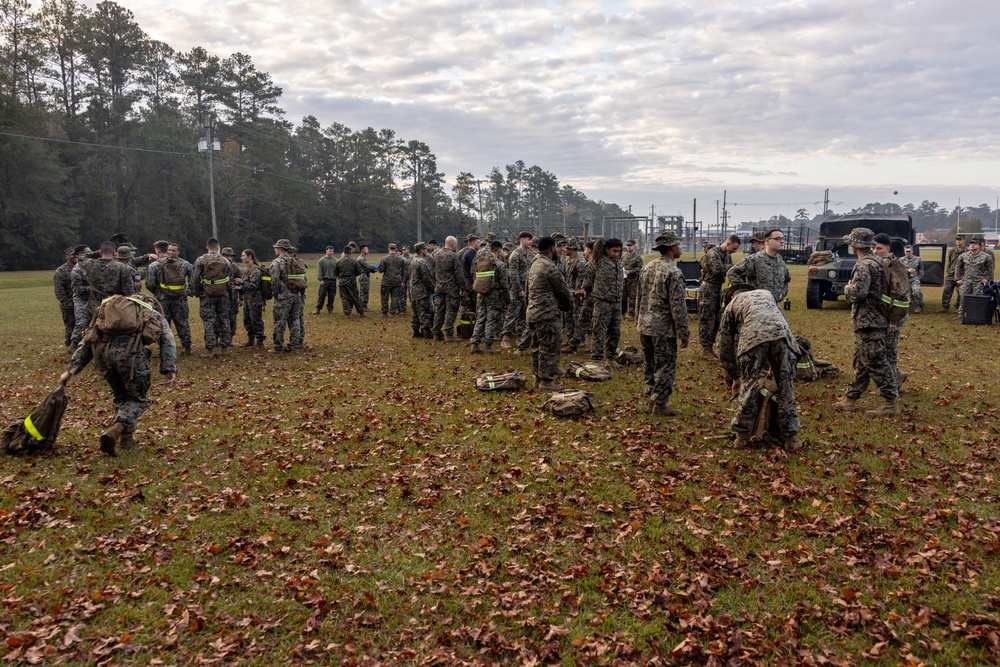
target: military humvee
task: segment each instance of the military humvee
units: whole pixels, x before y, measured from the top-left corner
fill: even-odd
[[[924,274],[921,285],[942,286],[944,279],[944,265],[947,246],[943,244],[915,244],[912,217],[907,214],[855,214],[828,220],[821,223],[816,250],[809,260],[806,300],[807,308],[812,309],[823,308],[823,301],[836,301],[844,292],[844,288],[850,279],[856,259],[843,239],[853,228],[866,227],[876,233],[886,233],[891,239],[891,251],[897,257],[904,257],[904,245],[913,245],[914,254],[923,258]]]

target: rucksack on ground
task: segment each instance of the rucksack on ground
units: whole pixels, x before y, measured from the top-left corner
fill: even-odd
[[[495,267],[494,259],[491,255],[487,254],[474,262],[475,277],[472,286],[472,290],[479,294],[485,294],[493,290],[496,284]]]
[[[644,365],[644,358],[641,352],[635,346],[627,346],[627,347],[620,349],[617,354],[616,360],[619,364],[626,365],[640,366]]]
[[[285,257],[286,267],[286,285],[290,291],[298,293],[305,292],[307,287],[306,270],[306,265],[305,261],[295,256],[288,255]]]
[[[562,417],[569,417],[582,415],[594,409],[592,392],[578,390],[576,391],[562,391],[552,393],[547,401],[541,405],[539,409],[547,409],[552,415]]]
[[[583,363],[577,362],[570,362],[567,366],[567,376],[574,377],[585,380],[599,382],[611,380],[613,376],[611,372],[599,365],[588,362]]]
[[[867,259],[876,263],[882,268],[883,281],[880,302],[882,310],[891,325],[897,323],[906,317],[910,303],[910,287],[908,269],[897,259],[882,258],[874,254],[870,254],[861,259]]]
[[[205,294],[209,296],[224,296],[229,294],[229,283],[231,278],[229,261],[220,255],[207,257],[203,267],[202,276],[202,284]]]
[[[799,348],[800,352],[796,365],[795,381],[811,382],[826,377],[834,377],[840,374],[840,369],[830,362],[816,359],[812,349],[811,341],[802,336],[796,336],[795,340]]]
[[[163,295],[170,298],[175,298],[186,297],[186,279],[183,270],[179,261],[168,257],[158,260],[160,264],[159,269],[160,278],[159,282],[159,286]]]
[[[455,328],[456,334],[460,339],[471,339],[474,332],[476,320],[476,310],[472,306],[471,300],[465,296],[461,301],[461,305],[457,324]]]
[[[475,382],[477,388],[482,391],[515,391],[526,387],[527,379],[521,372],[515,372],[503,374],[495,374],[487,372],[478,377]]]
[[[39,453],[51,449],[56,441],[63,415],[68,404],[68,398],[63,385],[48,394],[33,410],[29,415],[10,424],[0,435],[0,450],[11,455],[27,455]]]

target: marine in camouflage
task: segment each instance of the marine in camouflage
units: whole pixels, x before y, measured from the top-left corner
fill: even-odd
[[[722,313],[722,288],[726,280],[727,272],[732,266],[731,254],[719,246],[714,246],[704,254],[701,261],[700,282],[698,296],[698,310],[699,320],[698,325],[699,341],[702,346],[708,348],[713,347],[717,335]]]
[[[559,365],[562,342],[562,313],[572,308],[573,296],[556,264],[546,255],[538,255],[529,270],[527,281],[527,304],[526,317],[532,361],[533,374],[541,381],[552,381],[559,373]]]
[[[644,376],[647,392],[656,403],[667,404],[673,391],[676,374],[678,339],[685,341],[689,338],[689,329],[685,298],[685,282],[683,274],[673,261],[664,255],[644,267],[637,282],[637,329],[644,360]]]
[[[764,250],[747,256],[729,269],[726,275],[726,279],[731,285],[742,284],[750,285],[755,289],[765,289],[772,293],[776,301],[781,301],[788,295],[788,287],[791,278],[789,270],[780,254],[772,257]]]
[[[889,323],[881,305],[883,270],[880,264],[865,258],[871,257],[870,253],[858,258],[850,280],[844,291],[846,299],[852,306],[851,326],[854,333],[854,353],[853,357],[854,379],[845,393],[848,399],[858,400],[867,389],[869,383],[873,380],[881,395],[888,400],[898,397],[896,369],[889,359],[888,334]]]

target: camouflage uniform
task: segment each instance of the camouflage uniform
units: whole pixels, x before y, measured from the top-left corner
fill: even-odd
[[[232,340],[232,331],[230,327],[230,295],[233,287],[231,279],[227,286],[227,293],[217,296],[212,296],[205,293],[203,279],[205,264],[209,259],[220,258],[224,259],[221,254],[214,252],[208,252],[195,260],[190,285],[195,296],[201,299],[199,312],[204,326],[204,338],[206,350],[211,350],[218,346],[224,349],[230,347]]]
[[[146,287],[157,301],[168,327],[173,323],[182,347],[189,351],[192,343],[189,319],[188,287],[178,290],[165,289],[161,284],[161,270],[168,256],[164,255],[147,267],[145,282]],[[193,265],[181,258],[177,258],[179,267],[189,286],[193,285]]]
[[[790,273],[783,259],[780,254],[772,258],[764,250],[747,256],[727,271],[726,278],[731,285],[746,284],[751,286],[755,289],[766,289],[774,295],[775,300],[779,302],[787,296],[790,279]]]
[[[851,280],[852,284],[845,287],[845,297],[852,306],[851,326],[854,333],[854,351],[853,364],[855,376],[844,395],[851,400],[858,400],[866,390],[870,381],[874,382],[880,393],[886,400],[895,400],[898,396],[896,369],[890,360],[888,333],[889,323],[881,305],[883,270],[880,264],[867,258],[873,256],[869,254],[858,259],[852,272]]]
[[[370,283],[370,274],[375,270],[368,261],[367,256],[359,254],[355,260],[360,270],[358,281],[359,287],[355,288],[355,296],[362,309],[359,313],[368,311],[369,307]]]
[[[968,252],[967,247],[960,250],[956,247],[951,247],[947,253],[947,266],[942,295],[942,308],[946,311],[950,309],[952,297],[956,287],[956,280],[961,279],[961,276],[956,276],[956,270],[960,256]],[[960,308],[961,293],[959,293],[959,306]]]
[[[740,379],[740,390],[736,413],[731,423],[733,431],[747,435],[752,428],[757,411],[758,381],[767,376],[769,369],[778,387],[777,418],[782,435],[786,438],[797,434],[800,428],[795,400],[794,383],[796,363],[799,350],[788,325],[770,290],[759,289],[738,294],[729,304],[722,315],[718,337],[719,359],[731,379]]]
[[[93,360],[97,371],[107,382],[112,389],[115,412],[114,422],[122,422],[126,435],[135,432],[139,418],[150,404],[146,397],[151,381],[150,350],[139,343],[136,347],[133,335],[110,336],[100,357],[95,358],[93,346],[80,344],[69,362],[68,371],[76,376]],[[161,320],[162,329],[159,339],[160,372],[164,374],[177,371],[175,342],[169,327],[161,314],[153,309],[152,316]]]
[[[676,376],[677,339],[686,340],[690,337],[685,297],[685,280],[683,274],[673,261],[662,256],[644,267],[638,279],[637,300],[637,326],[645,364],[644,371],[645,384],[649,394],[655,403],[666,404],[671,396]]]
[[[455,321],[457,317],[461,299],[461,292],[465,283],[463,278],[461,264],[455,251],[447,248],[441,248],[435,255],[433,261],[433,267],[435,279],[435,315],[432,330],[435,337],[446,336],[453,336]]]
[[[594,341],[591,358],[597,362],[605,358],[614,359],[620,338],[621,320],[621,306],[623,275],[621,259],[613,259],[605,254],[605,238],[595,240],[593,252],[594,271],[586,277],[583,288],[588,296],[592,297],[594,301],[592,319]]]
[[[508,303],[509,295],[506,266],[501,258],[494,258],[493,264],[494,274],[494,282],[493,289],[486,293],[477,294],[476,321],[470,343],[477,346],[485,337],[486,347],[491,348],[494,342],[500,339],[505,309]],[[485,255],[493,255],[487,246],[479,251],[486,250]],[[480,261],[477,255],[476,264]]]
[[[129,295],[135,292],[135,284],[129,270],[113,258],[89,258],[80,260],[71,273],[71,282],[73,291],[75,324],[71,339],[71,344],[77,344],[82,338],[83,332],[90,323],[91,315],[104,299],[115,294]]]
[[[562,275],[553,261],[544,255],[539,255],[532,264],[527,276],[527,301],[526,318],[532,353],[532,373],[541,381],[551,381],[559,374],[559,365],[562,342],[562,313],[572,308],[573,298]]]
[[[285,349],[284,337],[285,329],[289,328],[289,339],[288,350],[294,350],[301,346],[302,335],[300,318],[303,304],[300,294],[290,290],[287,285],[288,266],[284,255],[274,258],[271,263],[269,271],[273,292],[274,304],[272,309],[273,321],[272,341],[274,350],[281,351]]]
[[[623,268],[628,274],[625,279],[623,284],[622,301],[622,313],[631,315],[632,317],[636,317],[637,305],[638,301],[637,294],[639,281],[639,277],[643,267],[643,260],[641,254],[637,251],[630,254],[627,251],[623,253],[621,261]]]
[[[988,281],[993,279],[993,272],[990,260],[991,256],[987,253],[981,250],[975,253],[970,252],[962,254],[957,262],[956,273],[956,279],[964,281],[959,286],[960,294],[959,309],[962,309],[965,296],[980,293],[983,279]]]
[[[383,274],[380,288],[381,306],[382,315],[395,314],[404,310],[404,295],[403,284],[405,280],[404,272],[405,264],[401,256],[397,254],[389,254],[380,261],[378,271]]]
[[[725,282],[728,271],[732,266],[731,254],[725,251],[719,246],[715,246],[703,255],[701,262],[700,281],[698,297],[698,309],[699,319],[698,328],[700,344],[706,348],[711,348],[714,344],[720,323],[722,310],[721,304],[722,292],[722,287]]]
[[[364,315],[367,305],[367,297],[363,303],[359,297],[357,281],[358,276],[367,276],[367,272],[362,267],[359,261],[349,254],[339,260],[334,268],[345,316],[349,316],[354,308],[359,315]]]
[[[302,349],[304,345],[305,328],[304,315],[306,304],[306,293],[304,290],[299,292],[292,292],[292,296],[297,296],[299,302],[296,306],[293,302],[289,316],[289,342],[288,349],[291,351]],[[307,281],[307,265],[303,263],[304,269],[301,275],[303,281]],[[293,250],[289,252],[290,256],[299,259],[295,251]],[[286,272],[290,265],[286,263]],[[297,322],[292,322],[293,317]]]
[[[327,257],[325,256],[319,259],[317,267],[317,278],[319,286],[319,294],[315,309],[317,313],[321,311],[325,305],[327,312],[332,312],[337,290],[337,285],[335,269],[338,260],[334,257]]]
[[[407,313],[407,303],[410,298],[410,287],[409,282],[410,266],[414,257],[413,255],[405,254],[400,254],[400,256],[403,261],[403,281],[401,302],[401,310],[398,312]]]
[[[414,332],[429,337],[433,326],[434,312],[431,302],[431,296],[434,292],[435,283],[430,258],[418,256],[413,257],[410,263],[409,282],[413,311],[411,319],[411,326]]]
[[[255,264],[250,264],[244,270],[242,279],[243,319],[243,325],[251,342],[255,340],[262,344],[265,337],[265,328],[263,314],[265,301],[261,292],[261,281],[263,274],[262,268]]]
[[[574,310],[575,319],[574,334],[570,342],[571,346],[578,347],[583,344],[591,333],[592,327],[594,304],[593,296],[587,295],[584,299],[576,304]],[[582,261],[580,268],[580,280],[578,284],[578,289],[583,289],[585,284],[594,279],[594,264],[581,257]]]
[[[572,292],[582,288],[587,263],[583,255],[578,253],[576,257],[566,257],[566,269],[565,274],[567,285]],[[564,314],[563,338],[567,341],[572,341],[576,333],[580,311],[575,301],[574,308],[569,312]]]
[[[921,309],[925,306],[921,288],[921,281],[924,271],[923,263],[919,256],[914,255],[908,258],[904,256],[900,261],[908,270],[914,270],[914,275],[909,277],[910,297],[911,307]]]
[[[229,310],[230,328],[231,336],[235,335],[237,329],[240,301],[242,297],[242,290],[241,286],[237,286],[234,281],[238,278],[242,279],[243,272],[237,263],[230,260],[230,276],[232,288],[230,291],[230,301]]]
[[[79,264],[71,270],[71,279],[74,313],[74,328],[71,335],[71,346],[75,346],[82,338],[83,332],[89,323],[91,316],[89,301],[89,287]]]
[[[502,332],[503,336],[512,339],[518,338],[526,331],[525,315],[527,288],[527,276],[531,251],[518,249],[513,250],[508,258],[508,276],[509,288],[508,293],[509,305]],[[520,296],[523,291],[525,296]]]
[[[57,268],[54,274],[54,292],[59,305],[65,331],[65,339],[64,344],[67,346],[71,345],[75,323],[75,312],[72,285],[72,272],[73,266],[67,262]]]

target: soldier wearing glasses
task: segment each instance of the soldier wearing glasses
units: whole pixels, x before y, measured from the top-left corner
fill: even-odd
[[[770,291],[778,303],[787,296],[791,277],[788,269],[781,255],[785,239],[782,231],[775,227],[764,232],[764,247],[762,251],[747,256],[727,271],[726,278],[730,285],[743,284],[748,285],[755,289],[761,289]]]

